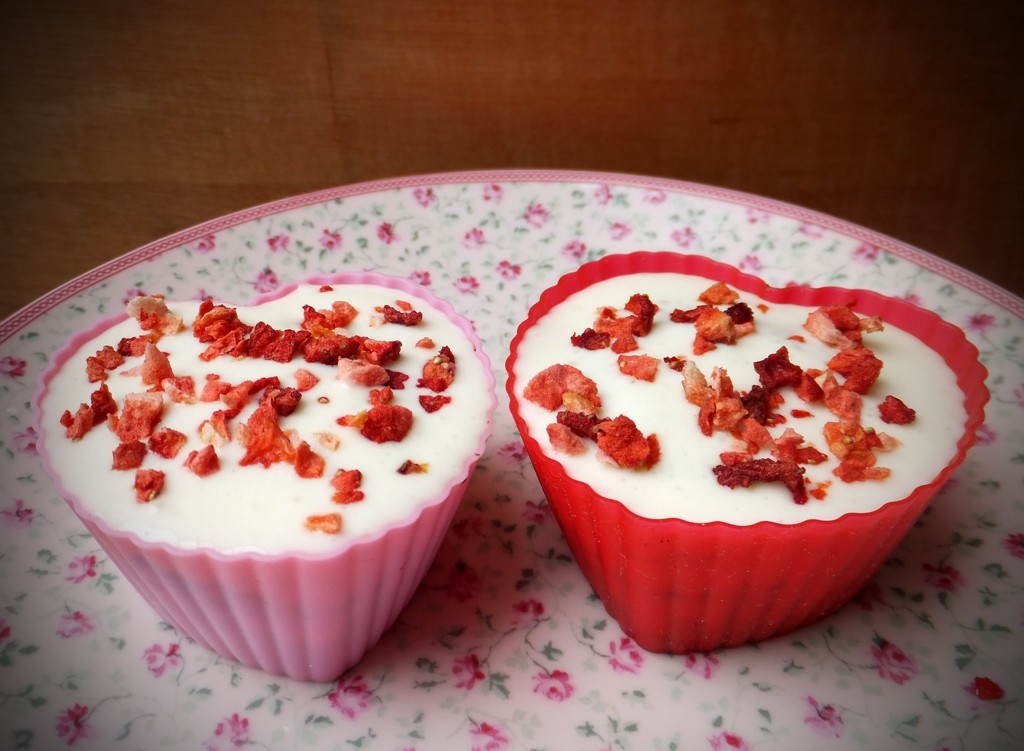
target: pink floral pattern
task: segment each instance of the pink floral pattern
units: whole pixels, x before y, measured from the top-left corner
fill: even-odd
[[[534,748],[623,748],[766,749],[835,747],[1008,748],[1024,746],[1017,645],[1024,630],[1024,528],[1017,497],[1024,484],[1024,440],[1018,427],[1024,410],[1024,305],[876,235],[785,206],[654,180],[620,178],[508,182],[505,175],[488,174],[465,183],[408,182],[402,188],[337,195],[309,206],[260,209],[261,217],[182,232],[179,247],[146,252],[66,291],[30,319],[7,323],[0,338],[0,391],[7,409],[0,427],[0,717],[5,743],[24,749],[145,747],[149,741],[209,751],[249,748]],[[643,651],[604,610],[579,570],[531,468],[522,440],[499,410],[492,441],[427,577],[391,628],[358,665],[328,684],[298,684],[253,671],[186,638],[140,600],[123,574],[60,500],[42,469],[30,399],[45,362],[66,337],[146,291],[195,298],[208,294],[239,302],[312,273],[370,267],[432,287],[475,322],[501,381],[503,352],[529,304],[560,275],[591,259],[641,245],[711,255],[780,286],[791,282],[873,288],[936,310],[963,328],[985,358],[993,400],[974,450],[895,553],[850,605],[819,622],[762,645],[672,656]]]

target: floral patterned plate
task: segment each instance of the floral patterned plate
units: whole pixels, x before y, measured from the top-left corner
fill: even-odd
[[[0,324],[0,748],[192,749],[579,749],[1024,748],[1024,360],[1024,300],[929,254],[834,218],[770,200],[694,184],[617,174],[566,172],[444,173],[356,185],[290,198],[218,219],[147,245],[64,285]],[[992,399],[978,445],[871,585],[839,613],[803,630],[765,643],[708,654],[669,656],[646,653],[625,637],[588,588],[548,510],[507,411],[499,408],[494,435],[449,534],[424,583],[395,626],[356,668],[330,684],[301,684],[240,667],[199,647],[160,621],[101,552],[48,482],[35,451],[30,398],[48,358],[67,337],[145,292],[183,299],[207,295],[239,303],[307,274],[367,268],[419,280],[475,321],[502,383],[504,355],[516,326],[541,290],[586,259],[642,248],[697,252],[738,266],[777,286],[792,283],[862,287],[913,300],[965,329],[989,370]]]

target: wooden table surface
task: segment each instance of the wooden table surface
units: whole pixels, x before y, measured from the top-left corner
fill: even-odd
[[[1020,224],[1024,195],[1021,42],[1024,6],[1015,2],[724,2],[720,0],[608,2],[565,1],[253,0],[248,2],[3,0],[0,17],[0,319],[72,277],[159,237],[229,212],[297,193],[380,177],[475,168],[574,168],[631,172],[719,185],[804,205],[877,230],[960,264],[1020,295],[1024,293]]]

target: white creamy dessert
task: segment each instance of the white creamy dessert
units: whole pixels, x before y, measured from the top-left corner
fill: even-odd
[[[802,464],[810,497],[800,504],[781,482],[759,482],[731,488],[719,484],[713,468],[723,464],[722,455],[737,451],[737,437],[724,430],[705,435],[698,425],[698,409],[684,394],[682,373],[669,367],[664,358],[686,358],[711,381],[715,366],[725,369],[737,392],[745,392],[760,380],[753,364],[786,347],[789,361],[802,369],[823,371],[838,350],[811,335],[804,326],[813,307],[770,302],[741,290],[737,298],[753,311],[754,332],[694,355],[695,325],[671,321],[671,311],[697,308],[699,296],[716,282],[712,279],[669,273],[621,275],[586,287],[554,307],[528,329],[518,347],[514,368],[516,404],[529,432],[547,455],[561,463],[570,477],[585,482],[603,496],[620,501],[644,518],[678,518],[697,523],[721,521],[744,526],[767,520],[791,525],[810,519],[834,519],[850,512],[868,512],[889,501],[902,499],[927,482],[953,457],[967,417],[954,373],[935,352],[913,336],[882,319],[883,329],[863,333],[863,344],[884,364],[876,381],[862,398],[860,424],[890,437],[886,452],[877,453],[878,466],[891,470],[884,479],[842,480],[832,474],[838,463],[822,434],[826,423],[840,421],[822,402],[806,403],[788,386],[777,389],[784,401],[771,409],[786,420],[767,428],[776,439],[789,427],[829,458],[818,464]],[[626,414],[644,436],[655,434],[660,454],[654,466],[631,469],[609,462],[589,439],[577,455],[554,449],[547,432],[557,413],[523,397],[531,379],[552,365],[570,365],[596,383],[602,419]],[[571,345],[570,338],[593,326],[599,310],[612,306],[623,317],[625,303],[635,294],[646,294],[658,308],[649,334],[636,337],[637,348],[625,356],[649,355],[659,363],[652,382],[621,373],[617,354],[608,348],[590,349]],[[910,424],[889,424],[880,420],[878,405],[891,394],[917,412]],[[772,458],[763,449],[754,458]],[[825,380],[824,372],[814,378],[819,385]]]
[[[485,367],[463,330],[424,300],[384,286],[340,284],[332,289],[303,284],[282,297],[253,306],[234,306],[239,320],[251,327],[262,321],[277,330],[301,331],[305,304],[315,311],[331,311],[334,301],[348,302],[359,314],[334,333],[402,344],[396,358],[369,369],[361,359],[342,357],[339,364],[306,361],[300,349],[286,362],[223,353],[206,361],[199,356],[211,345],[194,336],[192,327],[200,302],[167,302],[169,312],[183,320],[182,330],[161,336],[154,346],[165,355],[175,378],[192,377],[195,397],[172,398],[170,382],[154,388],[142,382],[138,369],[146,356],[132,356],[106,372],[104,381],[89,381],[85,361],[108,345],[116,349],[122,339],[145,334],[132,316],[82,342],[52,377],[41,399],[41,424],[46,426],[48,461],[66,489],[111,527],[184,548],[212,548],[224,553],[324,552],[375,534],[443,495],[479,452],[493,396]],[[104,421],[73,440],[67,437],[60,418],[87,403],[101,383],[106,385],[120,411],[127,395],[150,391],[162,398],[162,413],[156,429],[170,428],[186,436],[187,442],[171,459],[147,449],[139,468],[113,469],[111,456],[122,440]],[[294,410],[275,419],[292,449],[304,442],[311,453],[323,460],[318,476],[300,476],[293,461],[244,461],[247,423],[267,391],[259,390],[226,422],[229,439],[203,423],[228,405],[220,398],[205,402],[201,397],[212,373],[231,386],[275,377],[292,400],[301,393]],[[379,431],[367,437],[361,429],[374,398],[410,416],[412,425],[399,441]],[[419,382],[428,363],[441,364],[443,347],[453,355],[454,380],[442,390]],[[163,472],[163,486],[152,499],[137,500],[133,485],[138,469]],[[201,476],[184,466],[190,452],[213,446],[219,467]],[[355,470],[362,476],[341,503],[335,474]],[[399,313],[423,313],[415,326],[384,320],[384,305]],[[434,399],[430,412],[419,398]],[[381,368],[388,374],[386,383],[380,382]]]

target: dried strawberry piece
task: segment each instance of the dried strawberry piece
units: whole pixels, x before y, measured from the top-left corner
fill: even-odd
[[[764,458],[757,458],[738,462],[730,465],[720,464],[712,469],[719,484],[732,489],[739,487],[747,488],[754,483],[767,482],[782,482],[790,492],[796,504],[805,504],[808,498],[804,479],[805,469],[793,461]]]
[[[121,442],[147,439],[152,433],[155,427],[162,417],[164,403],[161,393],[130,393],[125,396],[123,405],[117,426],[116,434]]]
[[[394,390],[404,390],[406,381],[410,378],[407,374],[397,371],[389,369],[385,369],[389,377],[387,384],[387,386]]]
[[[566,394],[576,394],[593,406],[588,410],[573,409],[569,411],[582,411],[595,412],[601,407],[601,401],[598,395],[597,384],[574,366],[563,364],[555,364],[537,374],[529,381],[524,390],[524,398],[552,412],[562,407]]]
[[[340,534],[343,524],[341,515],[336,513],[330,513],[321,515],[308,515],[305,521],[305,528],[312,532],[317,532],[334,535]]]
[[[393,401],[394,396],[393,392],[390,388],[385,386],[385,387],[371,390],[369,396],[369,401],[372,406],[387,404]]]
[[[766,388],[759,384],[755,384],[747,393],[741,395],[740,400],[743,406],[754,420],[762,425],[773,423],[770,402],[771,394]]]
[[[582,439],[577,435],[566,425],[556,422],[548,425],[546,430],[550,444],[556,452],[567,455],[579,455],[585,452],[586,449]]]
[[[301,368],[294,373],[297,387],[300,392],[305,392],[310,390],[316,386],[319,382],[320,378],[307,369]]]
[[[877,437],[857,423],[848,421],[826,423],[823,432],[830,451],[840,460],[840,464],[833,470],[833,474],[846,482],[874,479],[881,479],[889,475],[890,470],[875,466],[877,461],[872,449],[873,445],[881,445]]]
[[[70,440],[75,441],[79,440],[96,424],[94,411],[92,407],[83,403],[73,415],[69,410],[65,410],[60,419],[61,425],[65,427],[66,437]]]
[[[208,375],[205,383],[199,397],[199,401],[204,402],[212,402],[220,400],[222,396],[233,388],[231,384],[215,375]]]
[[[170,459],[175,457],[188,441],[187,436],[179,431],[168,427],[164,427],[156,430],[150,437],[148,441],[148,449],[165,459]]]
[[[773,455],[776,459],[793,461],[799,464],[810,464],[815,465],[827,461],[828,457],[824,453],[809,445],[804,445],[805,441],[804,437],[789,427],[774,441]]]
[[[714,394],[710,387],[704,374],[692,360],[685,360],[682,365],[684,396],[690,404],[700,407],[713,398]]]
[[[365,338],[360,342],[357,357],[368,362],[382,366],[398,359],[402,345],[400,341],[396,340],[390,341],[384,341]]]
[[[746,326],[754,323],[754,315],[752,310],[745,302],[738,302],[726,308],[725,312],[737,327]]]
[[[595,429],[599,419],[596,415],[584,413],[562,410],[555,416],[558,423],[566,426],[574,433],[582,438],[596,441],[596,433]]]
[[[736,302],[739,298],[739,294],[724,282],[718,280],[702,292],[697,298],[701,302],[715,305],[730,304]]]
[[[163,471],[154,469],[137,469],[133,486],[135,491],[138,502],[147,503],[153,501],[160,493],[164,487],[165,479],[165,475]]]
[[[412,426],[413,420],[413,413],[407,408],[400,405],[386,405],[372,406],[367,412],[365,421],[360,430],[361,435],[376,443],[399,442],[405,438]]]
[[[93,425],[97,425],[104,421],[108,415],[116,414],[117,410],[117,405],[109,389],[104,382],[90,394],[90,404],[93,414]]]
[[[410,460],[407,460],[402,463],[397,470],[398,473],[403,475],[414,474],[422,474],[429,471],[428,465],[424,463],[417,463]]]
[[[206,299],[201,304],[192,325],[193,336],[202,343],[213,343],[237,332],[244,334],[248,333],[250,327],[242,322],[238,317],[237,309],[223,305],[215,305],[212,300]]]
[[[403,311],[389,305],[384,305],[382,309],[384,320],[389,323],[407,326],[413,326],[418,325],[421,321],[423,316],[421,312],[413,310]]]
[[[614,338],[611,347],[611,351],[617,354],[631,352],[637,350],[639,346],[633,334],[628,332]]]
[[[112,451],[112,468],[115,470],[122,470],[135,469],[141,466],[146,455],[147,451],[146,445],[140,441],[134,441],[122,442]]]
[[[323,331],[311,336],[303,345],[303,357],[307,362],[334,365],[340,360],[356,356],[362,341],[362,337],[352,337],[327,331]]]
[[[137,320],[144,331],[153,331],[163,335],[172,335],[183,329],[183,323],[181,317],[171,312],[167,306],[162,295],[149,295],[132,298],[127,305],[127,311],[129,315]]]
[[[908,406],[900,399],[892,395],[888,395],[878,407],[880,416],[883,422],[890,424],[906,425],[914,422],[916,418],[916,411]]]
[[[325,460],[313,451],[307,441],[301,441],[296,448],[294,464],[295,471],[298,476],[309,479],[322,477],[324,473],[326,464]]]
[[[418,379],[417,386],[436,392],[443,392],[454,381],[456,369],[455,357],[448,346],[443,346],[438,352],[424,364],[422,371],[422,377]]]
[[[229,389],[221,394],[220,399],[227,407],[226,413],[228,417],[235,417],[243,410],[250,400],[253,394],[253,388],[254,382],[250,380],[245,380]]]
[[[261,321],[256,323],[249,335],[248,346],[248,352],[249,356],[282,363],[290,362],[297,352],[303,349],[306,342],[311,336],[310,332],[303,330],[283,329],[279,330]]]
[[[429,337],[423,337],[415,342],[415,347],[422,349],[433,349],[436,345],[434,341]]]
[[[109,371],[121,366],[125,361],[125,357],[109,345],[105,345],[102,349],[98,350],[95,355],[86,358],[86,373],[90,382],[97,382],[106,380]]]
[[[815,403],[824,399],[824,390],[809,372],[803,371],[800,382],[795,389],[798,398],[807,403]]]
[[[631,296],[624,307],[634,316],[631,322],[632,333],[636,336],[645,336],[649,334],[653,325],[653,319],[659,308],[646,294],[638,293]]]
[[[859,394],[866,394],[877,379],[883,367],[882,361],[869,349],[863,347],[843,349],[830,359],[827,366],[832,370],[846,377],[842,387]]]
[[[261,400],[269,403],[279,417],[286,417],[292,414],[297,408],[302,398],[302,394],[298,389],[291,387],[271,387],[266,390]]]
[[[754,418],[749,416],[738,420],[736,428],[733,432],[738,439],[744,442],[747,453],[751,455],[758,453],[761,449],[770,449],[775,447],[775,443],[768,429]]]
[[[698,336],[707,342],[715,344],[719,343],[728,344],[734,343],[737,338],[736,327],[731,318],[724,312],[716,308],[710,307],[700,313],[694,323]]]
[[[678,372],[682,372],[685,366],[686,360],[685,356],[667,356],[662,359],[670,369]]]
[[[160,350],[153,344],[148,344],[145,351],[140,373],[142,382],[149,387],[159,388],[162,379],[173,378],[174,374],[169,361],[168,355]]]
[[[656,376],[659,363],[657,359],[648,355],[623,355],[618,355],[617,364],[621,373],[646,382],[653,382]]]
[[[706,304],[689,309],[676,309],[671,312],[669,317],[672,322],[679,323],[695,323],[701,314],[707,311],[717,310],[714,306]]]
[[[860,395],[840,385],[835,377],[830,373],[826,378],[822,386],[824,403],[832,413],[841,419],[855,421],[860,419],[863,401]]]
[[[334,301],[330,310],[316,310],[307,304],[303,306],[303,317],[302,328],[311,331],[316,327],[328,329],[345,328],[358,314],[357,309],[346,301]]]
[[[385,368],[379,365],[361,360],[342,359],[337,362],[337,378],[348,383],[363,386],[380,386],[386,384],[390,381],[390,376]]]
[[[220,460],[213,445],[206,445],[202,449],[190,451],[184,463],[184,467],[192,472],[196,475],[202,477],[214,473],[220,469]]]
[[[122,338],[119,342],[116,351],[121,355],[125,357],[130,357],[141,356],[145,351],[147,345],[153,342],[154,338],[150,335],[138,335],[140,336]]]
[[[607,418],[598,422],[595,428],[598,446],[602,451],[620,467],[635,468],[646,466],[651,453],[651,444],[630,418],[624,415],[613,418]]]
[[[852,309],[852,304],[821,307],[809,314],[804,326],[814,337],[831,346],[841,349],[859,347],[863,341],[862,333],[880,331],[884,326],[878,317],[859,317]]]
[[[172,402],[182,404],[194,404],[197,400],[195,382],[192,376],[173,376],[175,377],[165,378],[160,381],[159,387],[167,396]]]
[[[435,412],[451,402],[451,397],[446,395],[419,395],[418,400],[421,406],[426,412],[431,413]]]
[[[294,462],[295,450],[289,438],[280,427],[276,410],[268,399],[260,402],[240,431],[240,440],[246,451],[245,455],[238,462],[245,467],[257,463],[267,467],[276,462]]]
[[[570,341],[573,346],[592,351],[608,348],[611,344],[611,336],[606,332],[598,332],[592,328],[587,328],[580,334],[573,333],[570,337]]]
[[[338,469],[330,483],[335,492],[332,497],[333,503],[344,504],[354,503],[363,500],[365,496],[363,492],[359,490],[362,478],[362,473],[358,469],[348,470]]]
[[[199,428],[199,437],[203,442],[217,446],[222,445],[231,439],[231,435],[227,420],[232,416],[225,410],[215,410],[208,419],[202,422]]]
[[[223,355],[234,357],[240,357],[245,355],[247,350],[247,341],[244,329],[236,329],[213,341],[204,352],[200,353],[199,358],[205,362],[209,362]]]
[[[753,366],[759,377],[760,384],[770,392],[786,386],[796,386],[800,384],[803,373],[801,368],[790,361],[788,347],[782,346],[774,353],[759,361],[754,361]]]

